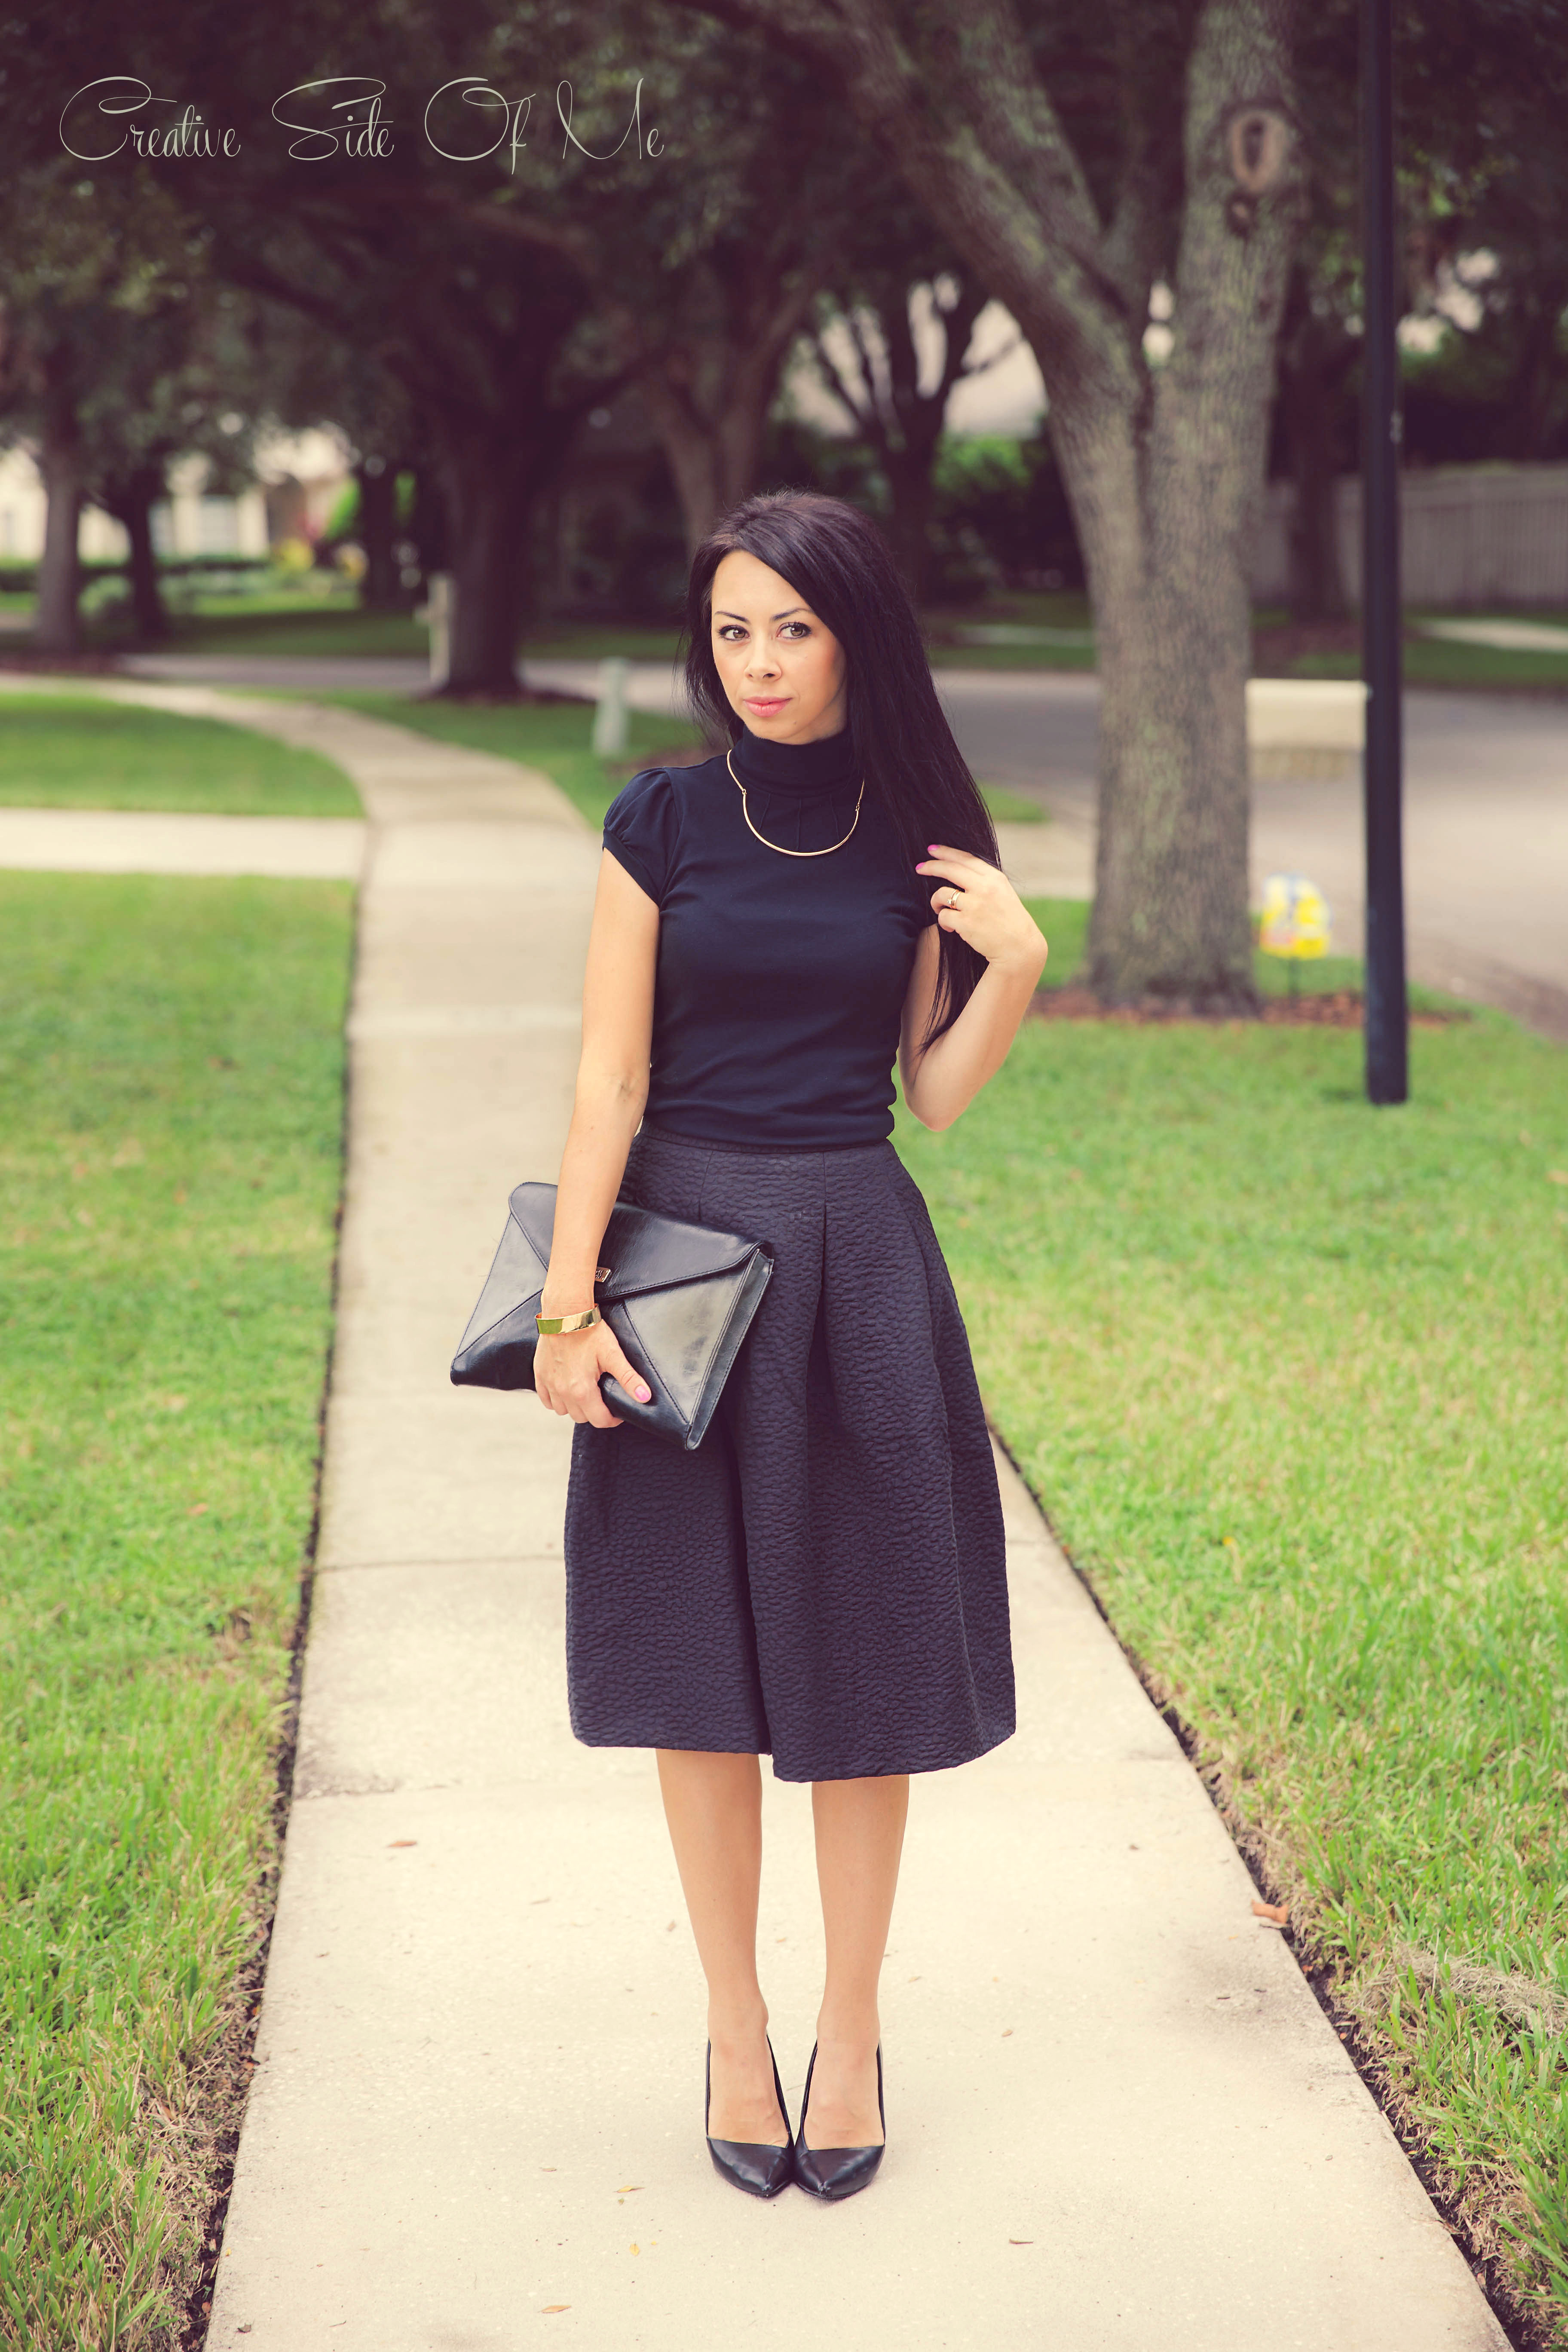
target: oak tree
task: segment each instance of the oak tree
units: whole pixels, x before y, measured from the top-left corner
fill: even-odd
[[[1248,802],[1244,688],[1250,663],[1249,566],[1258,509],[1276,342],[1304,188],[1304,142],[1295,89],[1291,0],[1115,0],[1094,20],[1051,1],[1026,13],[1012,0],[702,0],[708,11],[814,62],[833,82],[940,230],[1017,320],[1037,357],[1049,401],[1049,431],[1073,510],[1097,616],[1101,681],[1100,818],[1090,953],[1094,986],[1114,1002],[1153,993],[1237,1011],[1255,1004],[1247,904]],[[1169,353],[1156,365],[1144,352],[1152,288],[1163,278],[1174,296]]]

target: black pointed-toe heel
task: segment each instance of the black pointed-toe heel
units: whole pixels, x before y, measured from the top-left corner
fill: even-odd
[[[877,2051],[879,2108],[885,2137],[881,2144],[863,2147],[812,2149],[805,2147],[805,2135],[811,2084],[817,2050],[815,2043],[803,2093],[800,2122],[795,2138],[794,2176],[798,2185],[808,2193],[824,2200],[837,2200],[855,2194],[868,2186],[879,2168],[885,2151],[886,2130],[880,2046]]]
[[[732,2185],[755,2197],[771,2200],[787,2186],[795,2175],[793,2137],[787,2138],[784,2146],[736,2142],[707,2136],[707,2144],[716,2170]],[[785,2102],[770,2039],[769,2045],[777,2100],[787,2135],[791,2130]],[[710,2108],[711,2047],[709,2043],[706,2069],[705,2130]]]

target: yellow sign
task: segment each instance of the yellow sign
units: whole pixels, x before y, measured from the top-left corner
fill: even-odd
[[[1330,909],[1318,887],[1302,875],[1274,874],[1266,878],[1263,887],[1262,911],[1258,944],[1265,952],[1282,958],[1318,958],[1329,953],[1331,940]]]

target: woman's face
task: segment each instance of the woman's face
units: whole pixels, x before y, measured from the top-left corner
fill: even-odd
[[[747,552],[731,552],[722,558],[714,575],[711,594],[711,645],[716,669],[731,705],[753,735],[780,743],[805,743],[835,734],[847,726],[846,661],[841,645],[785,579]]]

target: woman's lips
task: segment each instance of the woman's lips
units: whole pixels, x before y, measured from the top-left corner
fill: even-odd
[[[784,707],[788,698],[783,697],[746,697],[746,708],[760,716],[769,716]]]

